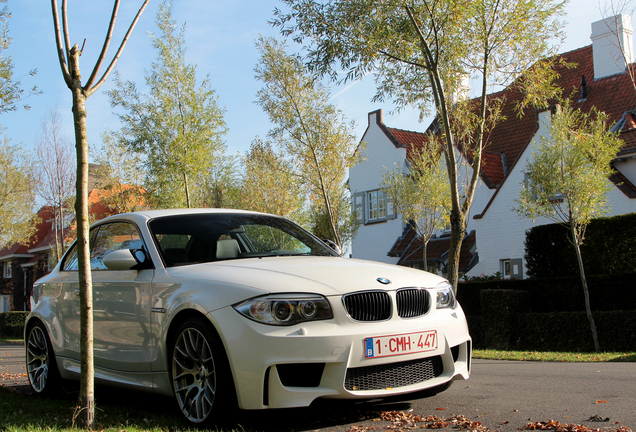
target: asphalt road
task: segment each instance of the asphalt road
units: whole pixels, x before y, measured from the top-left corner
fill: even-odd
[[[636,363],[571,363],[474,360],[471,379],[467,381],[457,381],[446,391],[433,397],[418,399],[408,396],[401,400],[381,400],[353,403],[338,401],[325,401],[304,409],[240,412],[236,421],[247,430],[277,431],[281,430],[334,432],[373,430],[386,430],[398,425],[388,421],[379,420],[382,412],[400,411],[424,417],[433,416],[448,418],[454,415],[461,415],[474,422],[478,422],[492,431],[511,432],[532,423],[554,420],[564,424],[576,424],[607,431],[627,427],[636,431]],[[24,367],[24,346],[0,344],[0,385],[27,390],[28,385]],[[170,399],[132,392],[135,401],[144,400],[144,408],[164,412],[167,405],[174,409],[175,404]],[[98,389],[96,393],[104,403],[119,403],[122,392]]]

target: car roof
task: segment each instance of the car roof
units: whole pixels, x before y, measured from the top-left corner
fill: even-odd
[[[251,211],[232,209],[206,208],[190,208],[188,209],[173,209],[149,210],[112,215],[97,222],[99,224],[115,220],[123,220],[121,219],[132,220],[138,222],[144,222],[152,219],[169,216],[199,214],[231,214],[258,215],[267,215],[266,213],[262,213]],[[271,216],[280,217],[275,215],[268,215]]]

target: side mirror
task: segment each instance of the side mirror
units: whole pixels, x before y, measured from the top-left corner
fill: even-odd
[[[327,239],[322,239],[323,242],[328,246],[334,250],[338,255],[342,256],[342,251],[334,241]]]
[[[104,256],[103,261],[104,265],[110,270],[130,270],[136,268],[143,268],[147,258],[145,252],[141,249],[132,250],[126,249],[123,249],[111,252]]]

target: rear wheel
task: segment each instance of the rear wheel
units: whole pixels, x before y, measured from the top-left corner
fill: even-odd
[[[61,379],[55,358],[51,343],[44,326],[41,322],[37,321],[30,325],[27,332],[26,351],[26,366],[29,383],[34,392],[39,394],[50,395],[58,392],[61,385]]]
[[[181,411],[189,421],[199,424],[209,422],[226,409],[235,407],[235,400],[233,383],[227,358],[220,339],[207,323],[199,319],[193,319],[185,322],[179,329],[172,345],[171,376],[174,394]]]

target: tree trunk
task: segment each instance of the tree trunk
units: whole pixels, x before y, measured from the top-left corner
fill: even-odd
[[[459,264],[461,248],[463,240],[465,227],[461,213],[458,209],[453,209],[450,214],[451,224],[451,231],[447,271],[447,279],[453,287],[455,294],[457,293],[458,282],[459,280]]]
[[[428,241],[423,238],[425,237],[422,237],[422,243],[423,263],[423,269],[424,271],[428,271],[427,258],[427,249]]]
[[[77,44],[71,50],[69,58],[72,83],[74,130],[75,130],[77,165],[76,194],[77,198],[75,206],[77,226],[78,267],[80,294],[80,335],[81,357],[80,404],[84,412],[84,427],[90,431],[94,428],[94,371],[93,348],[93,315],[92,282],[90,262],[89,231],[88,200],[88,151],[86,121],[87,114],[85,105],[86,96],[82,88],[79,64],[80,53]]]
[[[594,345],[596,352],[600,352],[600,346],[598,340],[597,332],[593,316],[591,311],[588,286],[585,273],[580,248],[580,239],[575,229],[574,224],[570,221],[570,227],[577,258],[580,276],[584,293],[586,312],[592,334]]]

